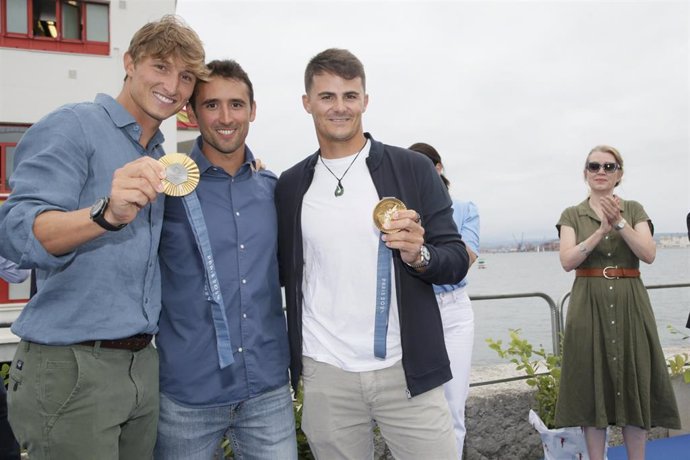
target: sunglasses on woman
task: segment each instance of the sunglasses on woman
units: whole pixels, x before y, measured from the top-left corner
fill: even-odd
[[[592,173],[598,173],[602,167],[604,169],[605,173],[609,174],[613,173],[621,167],[617,163],[607,162],[602,164],[598,162],[587,162],[587,170]]]

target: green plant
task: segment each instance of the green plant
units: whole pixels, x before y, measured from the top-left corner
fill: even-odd
[[[671,377],[678,376],[682,376],[685,383],[690,383],[690,356],[686,353],[679,353],[666,360],[669,367],[669,372]],[[671,325],[666,325],[669,332],[673,334],[682,335],[681,339],[686,340],[690,338],[690,337],[677,329]]]
[[[2,379],[2,384],[6,387],[8,386],[9,382],[9,378],[10,364],[12,363],[2,363],[2,365],[0,368],[0,376]]]
[[[561,371],[561,361],[560,357],[544,350],[543,345],[536,348],[526,340],[520,337],[520,329],[509,329],[510,341],[504,349],[502,340],[485,339],[490,348],[497,352],[500,357],[508,360],[515,365],[518,371],[522,371],[527,375],[526,384],[536,389],[535,397],[537,405],[536,412],[548,428],[554,428],[556,402],[558,397],[559,386]]]

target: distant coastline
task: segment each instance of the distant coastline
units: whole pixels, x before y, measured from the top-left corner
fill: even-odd
[[[497,240],[482,242],[481,253],[499,253],[522,252],[534,252],[559,251],[559,239],[528,239],[514,236],[512,241],[506,240]],[[687,233],[681,232],[675,233],[660,233],[653,236],[659,248],[690,248],[690,242]]]

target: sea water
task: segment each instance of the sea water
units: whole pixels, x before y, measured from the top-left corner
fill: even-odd
[[[540,293],[548,295],[558,305],[562,297],[570,291],[574,278],[574,271],[567,273],[561,268],[558,252],[516,252],[512,253],[483,253],[480,258],[485,268],[479,270],[477,262],[469,270],[467,290],[470,296],[477,295]],[[505,343],[509,341],[509,329],[520,329],[522,337],[537,345],[543,345],[547,351],[552,351],[551,319],[549,305],[543,298],[528,298],[473,301],[475,325],[475,337],[473,353],[473,366],[505,362],[486,343],[486,338],[501,339]],[[685,328],[690,312],[690,287],[664,289],[649,289],[649,294],[663,348],[684,349],[690,354],[690,339],[683,339],[680,335],[670,333],[666,326],[670,325],[690,336],[690,329]],[[650,265],[640,263],[641,276],[645,286],[690,283],[690,248],[658,248],[655,262]]]

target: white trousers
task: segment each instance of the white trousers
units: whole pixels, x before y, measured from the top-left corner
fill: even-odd
[[[441,293],[436,295],[443,323],[445,342],[450,361],[453,379],[444,385],[445,395],[451,411],[458,450],[459,458],[462,458],[463,448],[466,430],[465,425],[465,405],[469,389],[469,380],[474,337],[474,316],[469,297],[464,287],[450,292]]]

